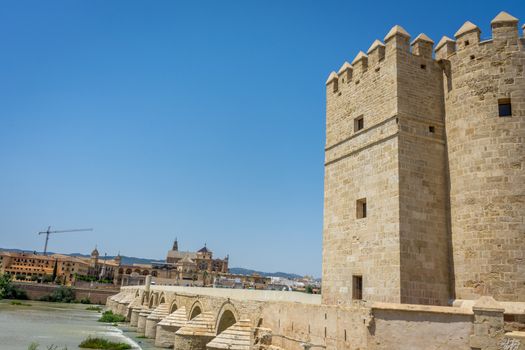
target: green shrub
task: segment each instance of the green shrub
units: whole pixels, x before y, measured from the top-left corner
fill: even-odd
[[[49,295],[44,296],[39,300],[43,301],[56,302],[60,302],[69,303],[74,301],[75,299],[75,294],[73,289],[69,287],[61,286],[57,288]]]
[[[123,350],[133,348],[129,344],[125,343],[120,343],[112,342],[106,339],[102,338],[93,338],[89,337],[81,342],[79,346],[81,348],[97,349],[116,350]]]
[[[97,277],[91,276],[81,275],[75,274],[75,280],[80,281],[90,282],[107,283],[113,283],[113,280],[111,279],[98,279]]]
[[[50,275],[46,275],[42,278],[42,282],[45,283],[49,283],[53,282],[53,277]]]
[[[90,299],[86,297],[87,298],[84,298],[80,299],[80,303],[83,304],[91,304],[91,300]]]
[[[121,322],[125,322],[126,317],[118,314],[114,314],[110,309],[109,311],[105,311],[102,315],[102,317],[97,321],[102,322],[110,323]]]
[[[11,275],[5,274],[0,276],[0,299],[16,299],[27,300],[28,298],[27,293],[19,288],[15,286],[11,283]]]
[[[18,301],[11,301],[10,305],[11,303],[11,305],[22,306],[32,306],[31,304],[25,303]]]
[[[100,312],[102,311],[102,307],[98,306],[90,306],[86,308],[86,310],[91,311],[95,311]]]
[[[80,281],[93,282],[97,280],[97,278],[93,276],[80,275],[76,274],[75,275],[75,280]]]

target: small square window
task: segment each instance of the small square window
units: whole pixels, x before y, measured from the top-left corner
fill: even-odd
[[[359,276],[355,275],[353,276],[352,277],[352,298],[355,300],[362,300],[363,298],[363,280],[362,276]]]
[[[435,127],[433,126],[429,126],[429,132],[431,133],[435,133]]]
[[[356,205],[356,217],[359,219],[368,217],[367,216],[367,207],[366,198],[362,198],[362,199],[357,200]]]
[[[362,116],[360,116],[354,119],[354,132],[356,132],[362,130],[364,127],[364,117]]]
[[[502,117],[508,117],[512,116],[511,102],[510,99],[499,99],[498,102],[499,116]]]

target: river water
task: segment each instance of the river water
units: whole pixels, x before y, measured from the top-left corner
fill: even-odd
[[[10,300],[0,300],[0,350],[27,350],[28,346],[34,342],[39,344],[39,350],[47,350],[50,345],[58,346],[56,350],[61,350],[67,346],[67,350],[78,349],[80,342],[89,336],[103,337],[112,341],[129,343],[135,349],[158,349],[153,346],[151,340],[137,338],[138,334],[127,327],[120,328],[108,324],[97,322],[101,313],[85,310],[88,305],[78,304],[53,303],[34,301],[23,301],[24,304],[30,304],[31,306],[12,305]]]

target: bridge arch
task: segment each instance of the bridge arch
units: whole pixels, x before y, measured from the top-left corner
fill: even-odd
[[[203,312],[203,308],[201,302],[198,300],[194,302],[190,310],[188,320],[190,320],[196,317]]]
[[[216,334],[218,335],[228,328],[235,324],[239,319],[239,315],[237,310],[231,302],[227,301],[220,308],[216,322]]]
[[[152,293],[152,294],[149,301],[148,307],[151,308],[157,305],[158,295],[157,293]]]
[[[174,312],[178,309],[178,304],[177,306],[176,300],[173,300],[170,305],[169,311],[169,315],[170,314]]]

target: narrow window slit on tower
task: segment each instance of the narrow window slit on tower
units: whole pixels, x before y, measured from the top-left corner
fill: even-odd
[[[354,119],[354,132],[356,132],[362,130],[364,127],[364,118],[362,115]]]
[[[420,68],[424,70],[426,69],[426,65],[425,64],[421,64]]]
[[[474,60],[475,58],[474,54],[473,56],[472,54],[470,57],[471,60]]]
[[[356,210],[357,208],[356,217],[359,219],[368,217],[367,216],[367,207],[366,198],[361,198],[363,199],[358,199],[356,203]]]
[[[469,45],[469,41],[467,39],[464,43],[465,46],[468,46]]]
[[[356,275],[352,276],[352,298],[356,300],[360,300],[364,297],[362,296],[363,286],[363,281],[362,276],[361,276]]]
[[[498,102],[499,116],[502,117],[508,117],[512,116],[512,112],[511,103],[510,99],[506,98],[504,99],[499,99]]]
[[[433,126],[429,126],[429,132],[431,133],[435,133],[435,127]]]

